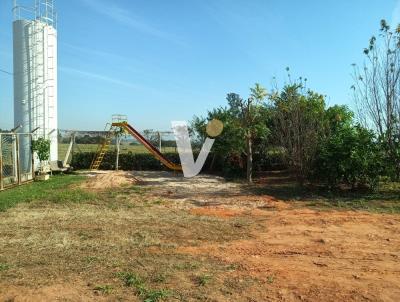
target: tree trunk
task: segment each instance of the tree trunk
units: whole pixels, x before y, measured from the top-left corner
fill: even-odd
[[[119,161],[120,149],[120,145],[121,139],[118,135],[116,139],[117,154],[116,159],[115,170],[118,171],[119,169]]]
[[[216,158],[216,154],[214,152],[212,159],[209,169],[211,171],[213,171]]]
[[[252,153],[252,140],[251,136],[247,136],[246,138],[247,150],[247,181],[248,183],[252,183],[253,162]]]

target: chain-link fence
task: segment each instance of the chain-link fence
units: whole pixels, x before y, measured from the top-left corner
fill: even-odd
[[[66,164],[71,162],[73,155],[77,153],[93,153],[97,151],[98,147],[106,138],[108,131],[83,131],[63,130],[59,130],[58,135],[58,139],[59,143],[58,148],[59,160],[64,161]],[[177,151],[175,139],[172,131],[143,130],[141,133],[148,141],[162,153],[176,153]],[[123,134],[119,136],[120,142],[120,153],[123,154],[131,153],[136,154],[148,153],[147,149],[133,137],[127,133]],[[113,136],[108,150],[112,152],[117,150],[117,138],[114,134]]]
[[[32,180],[34,173],[32,167],[31,134],[0,133],[0,190]]]

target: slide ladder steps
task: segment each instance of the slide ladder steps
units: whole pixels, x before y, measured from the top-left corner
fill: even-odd
[[[96,155],[93,160],[90,167],[91,170],[97,170],[101,164],[103,160],[105,155],[108,150],[112,140],[112,133],[111,128],[110,130],[107,134],[104,141],[101,145],[96,154]]]

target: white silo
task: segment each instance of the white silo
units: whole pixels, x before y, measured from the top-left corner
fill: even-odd
[[[29,0],[34,7],[24,6],[14,0],[13,45],[14,83],[14,123],[16,127],[21,126],[17,132],[30,133],[34,130],[34,138],[43,137],[51,141],[50,161],[58,160],[58,144],[57,97],[57,43],[56,14],[54,8],[54,0]],[[20,144],[22,165],[29,162],[29,142],[22,140]]]

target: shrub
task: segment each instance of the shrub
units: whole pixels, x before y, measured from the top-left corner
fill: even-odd
[[[43,161],[47,161],[50,157],[50,144],[51,146],[50,140],[49,140],[42,138],[38,138],[37,140],[33,140],[32,143],[32,150],[37,153],[38,157],[41,162]]]
[[[377,184],[381,169],[381,161],[380,157],[379,146],[372,131],[357,125],[358,126],[348,126],[340,128],[320,142],[313,173],[313,178],[326,183],[330,186],[336,186],[341,183],[349,184],[353,187],[360,186],[368,186],[374,188]]]
[[[152,154],[146,153],[137,153],[127,152],[129,153],[120,154],[119,161],[120,170],[165,170],[165,168]],[[78,170],[81,169],[89,169],[92,161],[95,155],[95,152],[83,152],[79,153],[74,153],[71,164],[71,166]],[[107,152],[100,166],[100,169],[105,170],[111,170],[115,169],[116,152]],[[164,155],[169,159],[175,163],[179,163],[179,155],[176,153],[165,153]]]

